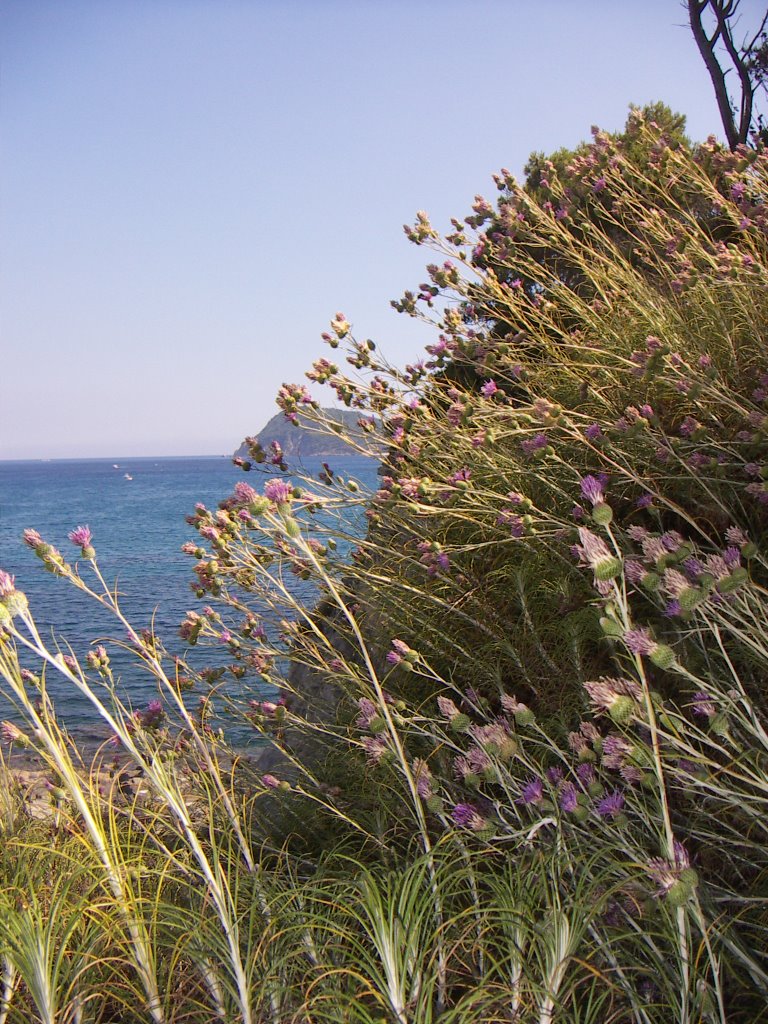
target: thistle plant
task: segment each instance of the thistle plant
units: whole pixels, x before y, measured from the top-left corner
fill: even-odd
[[[495,205],[477,196],[472,213],[441,237],[422,212],[406,233],[438,254],[424,281],[395,305],[433,329],[422,361],[396,368],[338,312],[324,337],[335,356],[317,360],[306,377],[360,414],[350,449],[382,460],[379,485],[372,495],[327,464],[314,481],[289,469],[279,447],[249,441],[248,476],[214,510],[198,505],[189,519],[199,538],[186,544],[201,605],[180,624],[187,645],[219,652],[211,665],[196,672],[127,620],[100,570],[89,528],[71,531],[81,561],[74,566],[33,530],[25,538],[46,567],[108,608],[138,663],[157,681],[158,699],[139,713],[120,700],[105,641],[84,658],[44,643],[16,580],[0,575],[0,671],[21,719],[4,727],[6,740],[38,750],[51,774],[50,857],[72,884],[44,891],[52,912],[46,923],[33,900],[17,908],[3,946],[0,1012],[7,1019],[116,1019],[356,1022],[678,1022],[759,1020],[768,1001],[766,948],[766,553],[766,156],[746,150],[730,153],[710,141],[692,151],[639,111],[623,137],[599,133],[577,153],[536,160],[526,186],[502,171]],[[89,700],[147,793],[125,797],[126,770],[108,773],[106,752],[89,771],[57,716],[45,678],[54,671]],[[284,385],[277,403],[302,428],[339,432],[306,385]],[[12,797],[2,817],[22,864],[35,842]],[[251,731],[248,751],[228,746],[222,704]],[[3,897],[32,887],[6,856]],[[82,872],[72,870],[72,836],[82,850]],[[313,596],[309,605],[297,597],[297,579]]]

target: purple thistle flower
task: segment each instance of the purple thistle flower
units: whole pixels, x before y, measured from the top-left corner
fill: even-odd
[[[657,644],[653,639],[648,628],[629,629],[624,633],[623,638],[624,642],[629,650],[634,654],[645,656],[652,654],[656,650]]]
[[[596,423],[592,423],[585,428],[584,432],[587,439],[591,441],[595,441],[603,437],[603,433],[600,425]]]
[[[437,696],[437,702],[439,711],[442,716],[450,721],[461,713],[452,699],[442,696]]]
[[[23,540],[25,544],[34,550],[38,550],[45,543],[39,532],[33,529],[25,529],[23,532]]]
[[[548,445],[548,439],[546,433],[540,432],[531,437],[520,442],[520,446],[525,455],[529,456]]]
[[[293,496],[293,487],[286,481],[278,479],[271,479],[266,484],[264,488],[264,496],[277,505],[289,503]]]
[[[640,584],[646,575],[647,571],[644,565],[640,562],[636,560],[629,560],[624,563],[624,568],[625,576],[628,582],[634,585]]]
[[[472,826],[473,821],[479,814],[476,807],[469,803],[457,803],[454,807],[451,813],[452,820],[457,826],[464,827]]]
[[[541,802],[543,798],[543,781],[539,778],[535,778],[527,783],[523,788],[520,796],[516,802],[524,805],[537,804]]]
[[[603,485],[600,479],[592,475],[586,475],[580,482],[582,496],[594,506],[604,502],[604,494]]]
[[[585,527],[580,527],[578,533],[581,544],[574,546],[574,553],[581,563],[588,566],[593,570],[596,580],[608,581],[621,572],[621,562],[611,552],[603,540]]]
[[[356,727],[362,729],[368,729],[372,720],[378,716],[378,710],[375,704],[369,698],[360,698],[358,701],[358,706],[360,713],[355,723]]]
[[[413,769],[416,785],[417,792],[422,799],[428,799],[433,795],[432,780],[432,775],[426,762],[422,759],[416,758],[413,764]]]
[[[381,736],[365,736],[362,741],[362,745],[366,752],[368,762],[373,765],[378,764],[387,751],[388,747],[386,739]]]
[[[699,717],[707,718],[711,718],[715,716],[717,712],[717,708],[713,699],[710,695],[703,691],[699,691],[694,694],[692,706],[693,714]]]
[[[592,784],[595,780],[595,770],[594,765],[590,762],[582,762],[576,766],[576,774],[582,786],[586,788]]]
[[[603,741],[602,764],[606,767],[618,770],[624,766],[628,755],[633,751],[633,745],[623,738],[614,734],[605,737]]]
[[[738,547],[734,546],[728,546],[723,553],[723,558],[725,565],[731,568],[741,565],[741,553]]]
[[[497,525],[502,526],[509,527],[511,532],[512,536],[518,538],[522,536],[524,532],[524,527],[523,520],[509,509],[502,509],[498,515],[496,521]]]
[[[652,505],[654,498],[653,494],[647,493],[642,495],[637,498],[635,503],[637,508],[646,508]]]
[[[485,397],[489,398],[498,392],[498,388],[494,380],[488,379],[482,386],[480,390]]]
[[[625,803],[623,794],[617,790],[602,798],[596,805],[595,810],[600,817],[607,818],[613,818],[619,815],[622,811]]]
[[[704,571],[704,566],[699,558],[692,556],[683,561],[682,566],[686,574],[695,582],[701,576]]]
[[[577,792],[575,786],[570,782],[565,782],[560,790],[559,797],[559,803],[562,811],[566,813],[571,813],[576,810],[578,805],[577,800]]]
[[[236,483],[234,489],[234,494],[237,500],[244,504],[251,504],[257,497],[257,492],[248,484],[241,480],[240,482]]]
[[[92,534],[89,527],[87,525],[83,526],[79,526],[74,529],[68,534],[68,539],[75,545],[84,548],[91,546]]]
[[[15,592],[15,576],[12,575],[0,569],[0,599],[8,597]]]
[[[749,541],[747,536],[739,527],[734,526],[727,528],[725,535],[728,544],[740,547],[744,547]]]
[[[676,840],[673,843],[673,857],[672,861],[661,858],[653,858],[647,862],[647,870],[659,885],[657,896],[666,896],[680,879],[683,872],[690,868],[690,859],[683,845]]]
[[[659,538],[666,551],[672,553],[676,552],[684,542],[684,539],[680,533],[676,531],[666,531]]]

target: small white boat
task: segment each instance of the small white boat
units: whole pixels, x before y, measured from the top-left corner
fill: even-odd
[[[113,464],[113,468],[118,469],[119,467],[119,465],[117,464]]]
[[[129,481],[134,479],[133,478],[130,474],[126,473],[124,475],[124,479],[129,480]]]

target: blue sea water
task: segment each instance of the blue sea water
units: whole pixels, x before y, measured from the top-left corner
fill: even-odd
[[[199,537],[185,519],[198,501],[213,509],[230,493],[238,480],[246,480],[259,490],[262,482],[255,472],[245,476],[226,457],[214,458],[144,458],[0,462],[0,568],[16,576],[16,588],[25,592],[43,638],[68,643],[81,660],[94,642],[106,636],[124,640],[124,629],[110,616],[66,581],[45,572],[39,560],[20,538],[25,527],[34,528],[71,561],[79,554],[67,539],[68,532],[78,525],[90,525],[101,571],[109,585],[117,584],[123,613],[138,631],[154,621],[155,631],[174,653],[185,653],[177,629],[187,610],[203,606],[190,589],[193,560],[179,550],[184,542]],[[87,745],[106,739],[106,729],[85,699],[69,691],[66,682],[49,674],[50,695],[71,732]],[[133,707],[140,707],[158,695],[155,681],[127,655],[116,654],[113,662],[120,674],[120,693]],[[369,458],[333,459],[333,470],[369,489],[375,488],[377,463]],[[13,717],[13,711],[0,696],[0,718]],[[301,471],[316,477],[320,461],[307,463]],[[88,579],[88,566],[81,563],[83,577]],[[362,516],[356,526],[363,530]]]

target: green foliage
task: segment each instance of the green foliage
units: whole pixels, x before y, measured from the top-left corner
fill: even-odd
[[[442,239],[421,213],[409,235],[441,254],[426,283],[398,305],[437,328],[424,364],[394,368],[337,313],[328,341],[347,346],[350,377],[321,359],[308,374],[361,414],[356,449],[387,452],[375,495],[325,469],[321,481],[280,479],[277,459],[261,492],[242,481],[216,511],[197,507],[196,588],[213,603],[181,625],[185,640],[229,651],[230,666],[197,673],[168,657],[158,636],[133,632],[98,568],[90,538],[75,530],[85,561],[73,564],[35,534],[26,537],[45,565],[110,609],[139,662],[155,678],[163,705],[134,714],[117,699],[105,646],[82,664],[47,647],[14,580],[0,576],[0,674],[26,725],[3,727],[7,740],[39,750],[52,779],[45,821],[27,822],[21,793],[10,792],[3,807],[2,892],[7,915],[1,1012],[7,1019],[344,1024],[451,1022],[748,1022],[765,1019],[768,780],[766,596],[768,229],[768,159],[704,146],[691,154],[673,118],[662,126],[635,111],[622,138],[602,135],[573,155],[538,162],[526,189],[502,174],[498,206],[478,200],[473,214]],[[106,759],[85,772],[57,718],[44,677],[20,670],[20,650],[88,697],[142,783],[133,792]],[[210,705],[230,693],[232,706],[271,753],[259,766],[242,757],[211,724]],[[285,385],[279,399],[289,418],[301,413],[336,433],[303,386]],[[249,703],[223,681],[253,677],[277,689]],[[294,575],[315,584],[323,598],[312,608],[300,605],[289,582]],[[262,628],[264,607],[283,618],[279,636]],[[360,511],[368,518],[364,537],[349,522]],[[27,861],[43,847],[45,855],[34,878]]]

